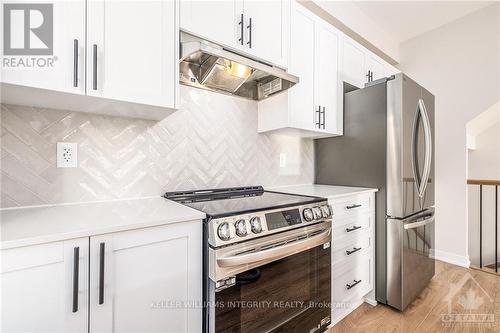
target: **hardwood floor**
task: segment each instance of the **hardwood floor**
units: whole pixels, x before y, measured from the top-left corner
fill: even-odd
[[[393,333],[422,332],[447,332],[451,333],[464,332],[500,332],[500,276],[472,269],[468,269],[437,261],[436,266],[436,273],[429,285],[421,294],[403,313],[383,305],[372,306],[365,303],[358,308],[331,329],[328,333],[361,332]]]

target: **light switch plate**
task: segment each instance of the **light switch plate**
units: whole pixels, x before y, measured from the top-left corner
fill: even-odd
[[[74,168],[78,166],[78,143],[58,142],[57,145],[57,168]]]

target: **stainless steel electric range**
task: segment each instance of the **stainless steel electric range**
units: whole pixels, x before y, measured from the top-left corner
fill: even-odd
[[[261,186],[166,193],[165,197],[206,213],[207,217],[203,222],[204,242],[203,264],[204,280],[203,290],[204,298],[204,313],[203,332],[236,332],[247,333],[270,332],[322,332],[330,324],[331,280],[331,210],[326,199],[266,191]]]

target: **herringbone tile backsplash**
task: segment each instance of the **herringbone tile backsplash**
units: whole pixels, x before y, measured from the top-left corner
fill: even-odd
[[[268,186],[307,183],[312,183],[314,170],[313,140],[257,133],[257,106],[255,102],[205,91],[181,87],[181,109],[159,122],[149,121],[10,105],[1,105],[1,207],[22,206],[99,200],[157,195],[173,190],[262,184]],[[56,142],[78,142],[78,168],[66,169],[56,168]],[[286,153],[287,166],[281,169],[279,164],[280,153]]]

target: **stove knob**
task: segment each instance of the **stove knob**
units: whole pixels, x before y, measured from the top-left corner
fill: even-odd
[[[227,241],[231,239],[230,228],[229,223],[225,222],[218,226],[217,233],[220,239],[224,241]]]
[[[245,222],[245,220],[241,219],[243,220],[239,220],[235,223],[236,233],[237,235],[241,237],[245,237],[247,234],[247,230]]]
[[[322,217],[322,212],[320,208],[321,207],[314,207],[313,210],[314,215],[314,219],[321,219]]]
[[[257,216],[250,219],[251,230],[254,234],[258,234],[262,232],[262,226],[260,217]]]
[[[322,207],[321,205],[322,216],[323,218],[327,218],[331,216],[331,211],[329,206],[327,205],[323,205]]]
[[[312,221],[314,218],[313,212],[311,208],[305,208],[303,211],[303,215],[304,219],[308,222]]]

